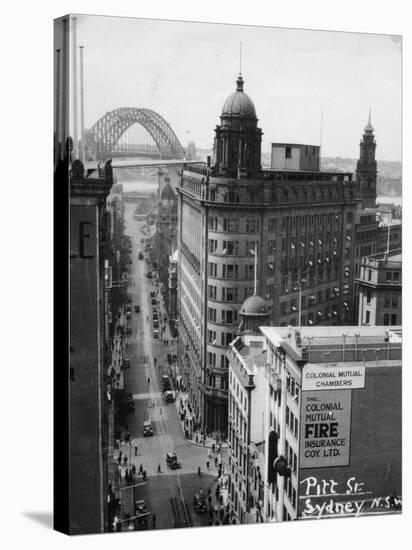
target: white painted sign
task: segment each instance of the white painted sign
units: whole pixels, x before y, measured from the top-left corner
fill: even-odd
[[[340,366],[318,365],[310,364],[303,367],[302,384],[302,391],[331,390],[346,389],[344,390],[365,388],[365,366]]]

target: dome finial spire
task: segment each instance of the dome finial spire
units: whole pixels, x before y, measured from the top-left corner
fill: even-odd
[[[243,87],[242,68],[242,44],[240,41],[239,60],[239,74],[238,78],[236,82],[237,85],[236,90],[237,91],[243,92]]]
[[[369,108],[368,121],[367,125],[365,127],[365,132],[369,133],[373,133],[374,131],[374,129],[371,123],[371,108]]]

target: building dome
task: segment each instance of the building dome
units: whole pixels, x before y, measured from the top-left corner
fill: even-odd
[[[269,310],[264,299],[259,296],[255,294],[246,299],[243,303],[241,307],[240,314],[246,316],[250,315],[257,316],[261,315],[264,316],[268,316]]]
[[[226,100],[223,107],[222,112],[222,116],[235,116],[246,117],[256,119],[256,112],[255,107],[252,101],[248,95],[243,91],[243,79],[240,74],[236,82],[237,82],[237,86],[236,91],[231,94]]]

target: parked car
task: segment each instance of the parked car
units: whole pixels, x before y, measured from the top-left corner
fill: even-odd
[[[168,376],[166,375],[162,375],[161,381],[162,387],[163,392],[169,391],[171,386],[170,385],[170,381]]]
[[[155,328],[153,331],[153,335],[155,339],[158,339],[159,337],[159,329]]]
[[[194,494],[194,500],[193,498],[195,511],[197,513],[203,513],[207,512],[207,499],[206,495],[203,491],[202,488],[200,491]]]
[[[167,392],[166,390],[164,394],[166,403],[173,403],[175,400],[174,392],[169,390]]]
[[[153,273],[149,272],[147,274],[146,272],[146,277],[150,279],[152,278],[152,274]]]
[[[128,326],[126,329],[126,334],[132,334],[132,327]]]
[[[140,311],[140,307],[139,305],[135,305],[135,308],[134,309],[136,313],[139,313]]]
[[[130,366],[130,359],[128,358],[124,358],[123,361],[123,367],[125,368],[129,368]]]
[[[127,311],[126,315],[126,319],[130,320],[132,316],[130,311]]]

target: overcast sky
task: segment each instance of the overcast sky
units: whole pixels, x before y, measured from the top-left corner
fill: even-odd
[[[78,45],[84,45],[85,91],[85,126],[90,127],[107,111],[120,107],[141,107],[153,109],[168,121],[184,147],[190,139],[199,147],[211,147],[224,99],[235,90],[235,82],[239,69],[239,45],[242,41],[242,72],[245,82],[244,90],[254,102],[260,126],[264,133],[262,151],[269,152],[271,142],[282,142],[319,144],[321,113],[323,108],[322,155],[358,158],[359,145],[370,107],[378,146],[377,160],[401,160],[401,44],[397,36],[222,25],[79,15],[77,19]]]

